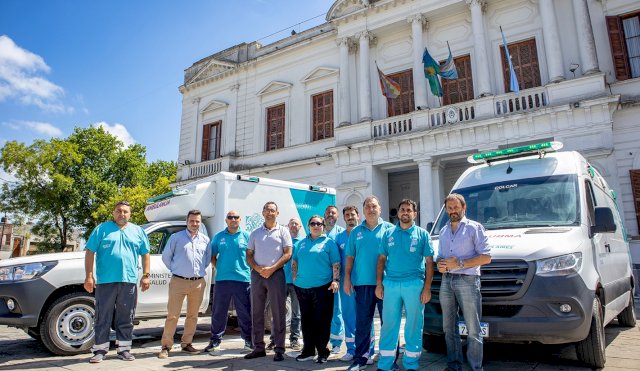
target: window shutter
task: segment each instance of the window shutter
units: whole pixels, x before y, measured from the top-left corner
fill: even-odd
[[[630,170],[630,177],[633,196],[634,202],[635,212],[639,230],[640,230],[640,170]]]
[[[448,105],[471,100],[474,98],[472,71],[471,68],[471,60],[470,55],[467,55],[454,58],[454,62],[458,73],[458,79],[452,80],[442,79],[443,97],[443,105]]]
[[[210,129],[210,125],[207,125],[203,126],[202,148],[201,157],[201,161],[208,161],[209,159],[209,149]]]
[[[401,89],[400,95],[396,98],[387,98],[387,105],[388,117],[405,114],[415,110],[412,68],[398,73],[388,75],[389,78],[395,81],[400,85]]]
[[[630,79],[631,77],[630,67],[628,63],[628,58],[624,33],[624,31],[620,17],[614,16],[607,16],[606,21],[610,43],[615,72],[617,80],[623,80]]]

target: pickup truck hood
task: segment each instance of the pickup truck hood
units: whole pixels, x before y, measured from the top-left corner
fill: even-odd
[[[584,240],[582,234],[584,233],[580,227],[538,227],[532,228],[493,230],[485,231],[491,248],[491,255],[493,259],[522,259],[526,261],[533,261],[546,258],[563,255],[577,251]],[[434,236],[433,244],[434,250],[434,256],[437,256],[438,246],[438,236]]]
[[[0,267],[3,267],[15,265],[32,263],[50,261],[56,261],[78,259],[84,259],[85,254],[84,250],[79,252],[64,252],[60,253],[40,254],[21,257],[12,258],[8,259],[0,260]]]

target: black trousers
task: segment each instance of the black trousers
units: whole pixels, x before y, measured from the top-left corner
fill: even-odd
[[[275,343],[275,352],[284,353],[285,347],[286,315],[286,281],[283,269],[278,269],[269,278],[265,279],[258,273],[252,270],[251,275],[251,294],[252,330],[252,337],[256,352],[265,350],[264,334],[265,326],[265,308],[267,297],[271,304],[271,312],[273,320],[271,333],[273,334]]]
[[[318,356],[324,357],[328,357],[329,351],[327,347],[330,337],[331,324],[333,313],[334,297],[334,293],[329,289],[331,282],[321,286],[307,289],[295,286],[296,293],[300,304],[302,333],[304,345],[301,353],[306,356],[315,355],[317,350]]]
[[[95,343],[97,347],[107,345],[106,350],[108,350],[110,328],[113,323],[116,334],[116,338],[121,348],[130,348],[133,334],[133,323],[137,300],[137,289],[136,284],[130,283],[119,282],[115,283],[98,284],[95,289],[96,309],[95,322],[94,326],[95,332]]]

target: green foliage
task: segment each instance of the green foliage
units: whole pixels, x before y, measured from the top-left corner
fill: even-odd
[[[100,127],[78,128],[67,139],[36,140],[30,145],[13,141],[7,142],[0,150],[0,166],[17,178],[18,182],[10,185],[5,182],[0,193],[0,206],[5,211],[19,214],[38,220],[33,231],[45,240],[44,246],[54,246],[59,252],[66,244],[67,238],[75,231],[82,231],[86,239],[93,228],[103,221],[112,219],[112,210],[117,201],[126,200],[131,203],[133,211],[132,222],[144,223],[144,207],[146,199],[170,191],[169,183],[175,180],[177,168],[175,162],[158,161],[148,164],[146,160],[146,148],[138,143],[125,148],[121,141]]]

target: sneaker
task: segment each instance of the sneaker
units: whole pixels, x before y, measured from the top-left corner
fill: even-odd
[[[165,359],[169,357],[169,348],[165,347],[162,347],[162,348],[159,354],[158,353],[158,358],[161,359]]]
[[[301,346],[298,340],[296,339],[290,341],[290,348],[294,350],[300,350],[301,348]]]
[[[199,354],[200,352],[200,351],[196,349],[191,345],[193,344],[188,344],[182,347],[182,351],[185,352],[192,354]]]
[[[253,350],[253,351],[249,353],[244,356],[244,359],[252,359],[262,357],[266,357],[266,352],[264,351],[259,351]]]
[[[327,358],[319,356],[318,357],[316,360],[316,363],[321,364],[325,363],[327,362]]]
[[[330,354],[336,354],[340,353],[341,349],[341,346],[337,345],[332,347],[330,352],[332,353]]]
[[[95,351],[89,361],[91,363],[98,363],[102,362],[105,357],[107,352],[102,350],[98,350],[96,351]]]
[[[366,369],[367,365],[360,365],[356,363],[352,363],[347,369],[347,371],[357,371]]]
[[[214,339],[216,340],[210,340],[210,341],[207,347],[205,347],[203,351],[206,352],[210,352],[214,351],[220,347],[220,345],[221,341],[218,339]]]
[[[254,345],[253,347],[252,341],[248,340],[245,340],[244,345],[244,350],[251,351],[255,350],[254,349]]]
[[[129,361],[134,361],[135,359],[135,357],[131,354],[129,350],[124,350],[122,351],[117,353],[118,358],[122,360]]]
[[[274,342],[270,342],[266,347],[265,349],[268,351],[273,351],[275,347],[275,343]]]
[[[367,358],[366,365],[373,365],[374,361],[374,357],[369,357],[371,358]]]
[[[278,362],[280,361],[284,361],[284,356],[282,352],[275,352],[274,358],[273,359]]]
[[[340,361],[345,362],[349,362],[353,360],[354,356],[353,354],[347,353],[342,357],[341,356]]]
[[[296,357],[296,361],[303,362],[312,360],[316,357],[313,355],[309,355],[301,354]]]

